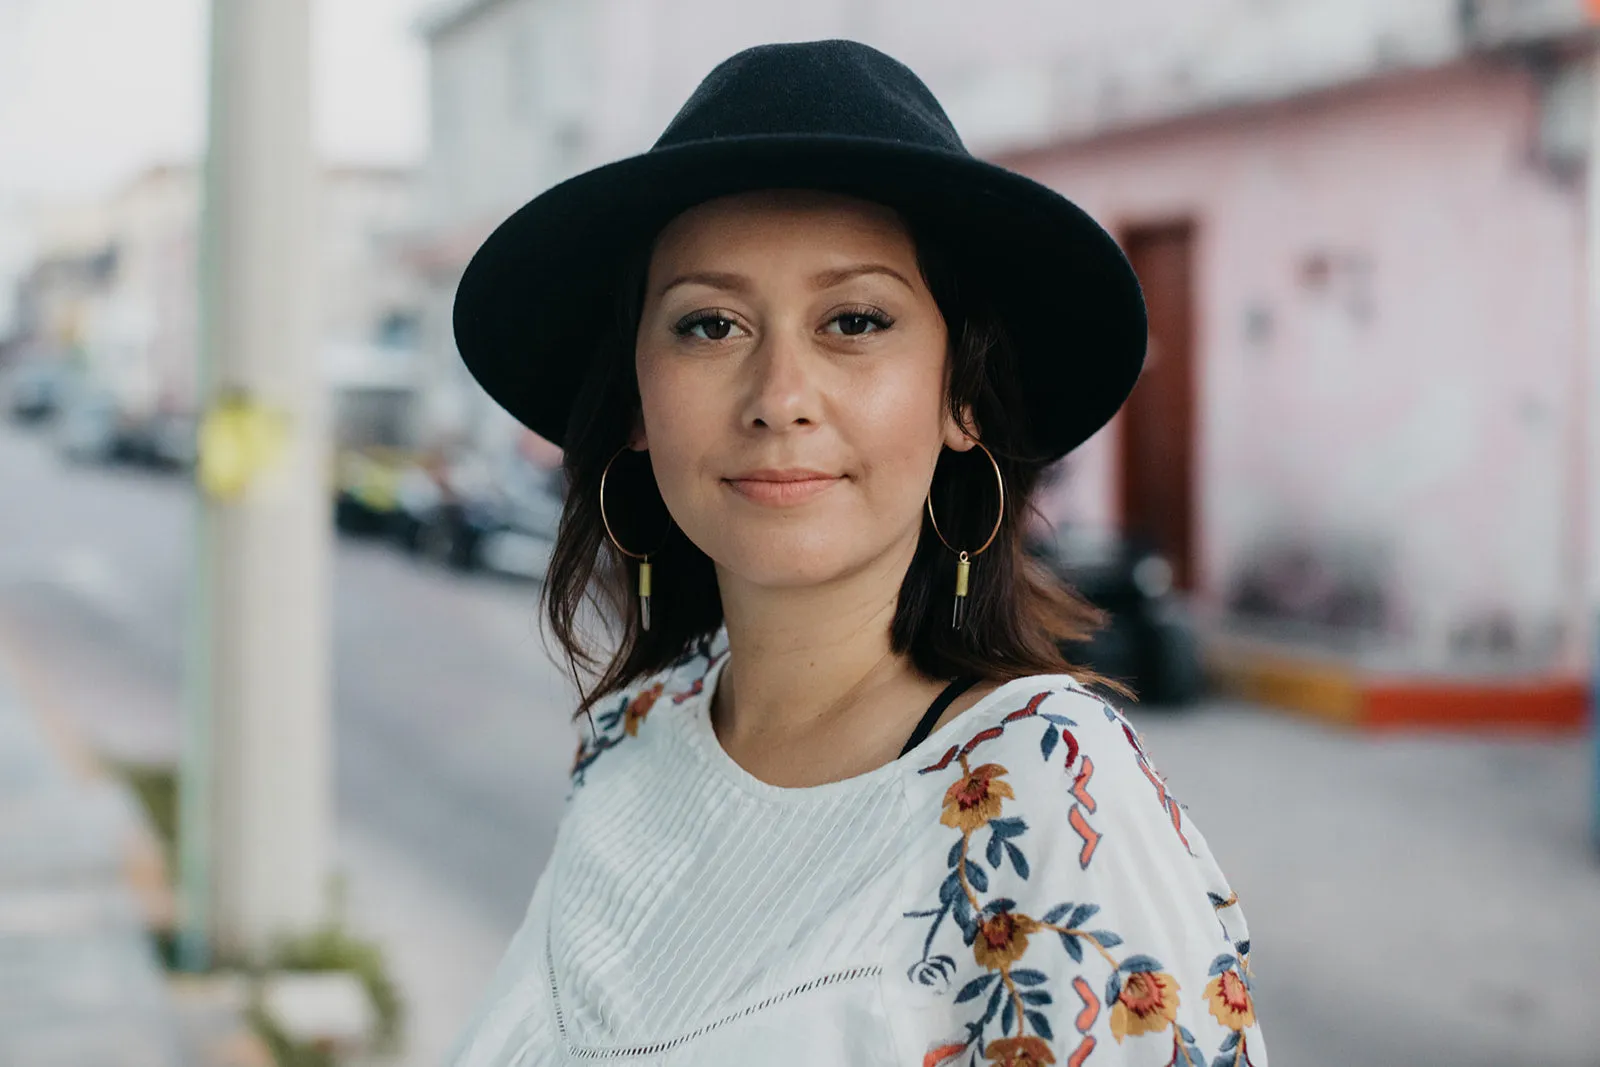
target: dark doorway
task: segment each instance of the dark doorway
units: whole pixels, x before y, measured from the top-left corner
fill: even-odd
[[[1183,222],[1127,230],[1125,249],[1143,285],[1149,313],[1149,347],[1143,371],[1122,416],[1121,510],[1125,532],[1160,552],[1172,563],[1176,587],[1191,590],[1195,579],[1194,546],[1194,415],[1197,386],[1194,367],[1193,223]]]

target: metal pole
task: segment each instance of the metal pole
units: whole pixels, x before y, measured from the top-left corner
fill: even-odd
[[[330,542],[326,488],[327,416],[316,346],[315,165],[311,140],[309,0],[212,0],[210,116],[202,242],[202,421],[199,480],[204,493],[197,530],[189,747],[185,791],[186,952],[203,965],[207,945],[229,960],[254,957],[280,936],[304,931],[324,918],[329,824],[327,596]]]

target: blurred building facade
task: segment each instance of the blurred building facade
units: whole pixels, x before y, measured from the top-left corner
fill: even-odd
[[[1048,512],[1074,522],[1122,526],[1167,554],[1198,605],[1216,616],[1254,617],[1314,634],[1370,635],[1411,664],[1574,669],[1586,613],[1584,364],[1587,357],[1587,218],[1592,0],[1133,0],[1110,7],[1045,0],[823,0],[800,6],[710,0],[456,0],[428,20],[434,141],[425,176],[424,238],[412,252],[431,280],[423,329],[436,423],[516,431],[468,381],[450,342],[449,305],[462,266],[496,222],[538,192],[579,170],[645,149],[711,65],[740,48],[762,41],[852,36],[900,56],[930,82],[973,150],[1031,174],[1082,204],[1122,240],[1148,286],[1153,320],[1150,368],[1127,412],[1076,456]]]
[[[18,293],[17,344],[41,357],[69,359],[94,387],[113,395],[124,418],[136,420],[161,412],[193,416],[197,403],[200,271],[198,241],[201,204],[200,176],[191,164],[168,164],[147,168],[102,202],[59,209],[37,232],[34,265],[24,276]],[[401,241],[416,219],[416,175],[406,168],[340,166],[325,169],[320,201],[321,313],[329,380],[367,394],[384,394],[380,404],[358,396],[350,412],[359,421],[383,423],[380,435],[397,444],[414,435],[411,416],[414,365],[422,303],[420,278],[403,262]]]

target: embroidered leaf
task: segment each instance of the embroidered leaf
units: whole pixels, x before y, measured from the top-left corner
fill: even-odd
[[[1000,836],[1008,838],[1020,835],[1027,829],[1025,819],[1018,817],[1008,817],[993,820],[988,824],[991,830]]]
[[[987,876],[981,866],[969,859],[965,865],[967,881],[979,892],[985,892],[988,888]]]
[[[1053,999],[1048,991],[1042,990],[1029,990],[1022,993],[1021,996],[1024,1002],[1029,1004],[1041,1006],[1051,1004]]]
[[[1042,972],[1032,969],[1019,969],[1009,972],[1014,983],[1020,986],[1032,986],[1042,984],[1047,981],[1047,976]]]
[[[1241,1036],[1239,1030],[1231,1031],[1220,1047],[1220,1051],[1225,1052],[1231,1052],[1238,1044]]]
[[[1064,925],[1070,928],[1080,928],[1090,918],[1097,914],[1100,909],[1098,905],[1086,903],[1078,907]]]
[[[1008,1033],[1012,1030],[1016,1017],[1015,1002],[1014,998],[1008,996],[1005,1000],[1000,1025],[1002,1034]]]
[[[1004,990],[1004,984],[997,984],[994,991],[989,1000],[985,1013],[978,1022],[979,1031],[992,1020],[999,1007]]]
[[[990,900],[982,907],[982,914],[991,915],[1011,911],[1015,906],[1015,900],[1002,897]]]
[[[1214,908],[1226,907],[1228,902],[1226,898],[1214,892],[1208,891],[1207,896]]]
[[[991,835],[986,851],[986,857],[990,866],[997,869],[1000,867],[1002,859],[1002,844],[1009,844],[997,833]]]
[[[955,1003],[962,1003],[977,998],[998,976],[998,972],[989,972],[967,983],[959,992],[955,998]]]
[[[1123,973],[1147,973],[1158,972],[1162,970],[1161,964],[1155,959],[1147,955],[1136,955],[1123,960],[1119,967],[1119,971]]]
[[[1113,1005],[1118,1000],[1122,987],[1122,981],[1120,973],[1113,971],[1108,978],[1105,993],[1105,1005]]]
[[[1236,950],[1241,957],[1248,955],[1251,942],[1247,939],[1235,943]]]
[[[1048,1041],[1053,1039],[1053,1032],[1048,1021],[1043,1013],[1030,1011],[1026,1013],[1026,1018],[1029,1024],[1038,1035]]]
[[[941,903],[947,906],[965,898],[958,875],[953,869],[940,886],[940,897]]]
[[[1235,1067],[1236,1057],[1227,1052],[1223,1052],[1216,1057],[1212,1062],[1211,1067]]]
[[[1010,842],[1006,840],[1005,848],[1017,875],[1023,879],[1028,879],[1030,872],[1030,867],[1022,851]]]
[[[1058,934],[1065,949],[1075,962],[1083,962],[1083,951],[1079,939],[1075,936],[1062,932]]]
[[[1185,1044],[1194,1044],[1196,1040],[1192,1032],[1181,1024],[1175,1023],[1176,1028]]]
[[[963,841],[957,840],[952,846],[949,852],[947,860],[947,867],[953,869],[959,861]]]
[[[1053,752],[1059,740],[1059,732],[1052,724],[1041,737],[1041,751],[1044,759],[1048,760]]]
[[[1111,931],[1103,930],[1091,932],[1090,936],[1104,948],[1110,948],[1122,944],[1123,940],[1119,935]]]
[[[1069,913],[1073,907],[1073,903],[1069,902],[1057,906],[1049,910],[1043,917],[1042,921],[1046,923],[1056,923],[1060,921],[1062,917]]]
[[[1220,975],[1223,971],[1231,969],[1235,964],[1235,958],[1229,954],[1223,954],[1216,957],[1212,963],[1208,972],[1210,976],[1215,976]]]
[[[1072,719],[1062,715],[1053,713],[1041,713],[1041,717],[1058,726],[1075,727],[1079,725]]]

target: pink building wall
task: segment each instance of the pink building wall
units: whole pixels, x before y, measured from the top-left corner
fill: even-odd
[[[1199,118],[1008,157],[1003,161],[1064,192],[1116,231],[1181,217],[1195,221],[1197,568],[1202,603],[1225,605],[1243,568],[1266,545],[1302,544],[1325,556],[1351,555],[1381,584],[1408,655],[1433,660],[1504,618],[1516,650],[1538,659],[1570,657],[1583,612],[1581,365],[1584,351],[1585,214],[1582,181],[1554,174],[1537,153],[1540,94],[1532,74],[1513,65],[1484,60],[1362,85],[1283,104]],[[1083,522],[1115,522],[1118,470],[1115,424],[1076,454],[1056,508]]]

